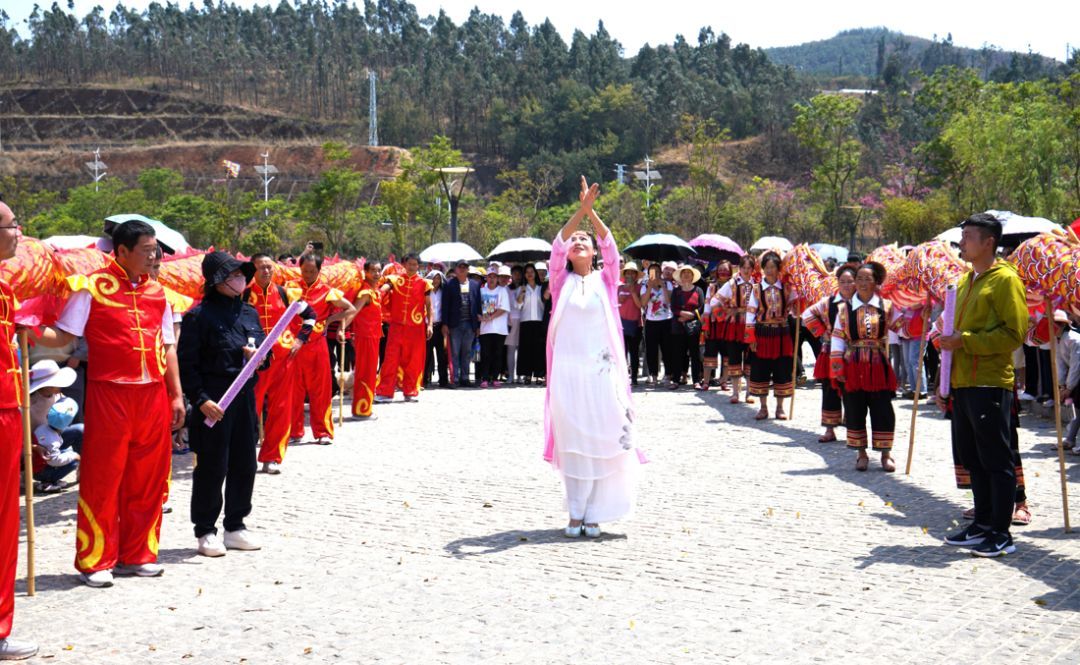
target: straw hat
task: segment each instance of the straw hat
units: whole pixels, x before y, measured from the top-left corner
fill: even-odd
[[[688,264],[679,265],[675,272],[675,278],[681,278],[682,272],[687,270],[691,271],[693,276],[691,281],[694,283],[700,281],[701,277],[700,271],[692,265]]]
[[[622,271],[624,273],[628,271],[632,271],[637,274],[641,272],[636,262],[630,261],[623,266]]]

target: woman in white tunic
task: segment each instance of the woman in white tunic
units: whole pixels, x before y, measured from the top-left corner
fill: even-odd
[[[560,472],[565,484],[569,523],[565,531],[568,537],[601,535],[599,523],[613,521],[630,513],[634,502],[634,469],[646,458],[632,446],[631,427],[634,416],[618,311],[619,255],[613,237],[592,208],[599,191],[598,185],[589,186],[582,177],[581,206],[555,238],[549,265],[549,277],[554,303],[547,343],[548,377],[545,411],[546,439],[545,458]],[[586,215],[590,217],[597,239],[578,228]],[[598,250],[605,264],[602,270],[595,268]]]

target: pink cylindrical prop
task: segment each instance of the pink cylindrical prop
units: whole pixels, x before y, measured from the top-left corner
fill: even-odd
[[[261,364],[289,323],[301,310],[304,302],[298,299],[289,306],[268,334],[253,356],[249,359],[247,363],[219,401],[218,406],[225,411],[246,383]],[[213,427],[216,422],[207,417],[204,421],[207,427]]]
[[[943,316],[943,324],[942,335],[947,336],[954,334],[956,298],[956,285],[949,285],[946,289]],[[942,350],[940,364],[940,375],[939,394],[944,398],[949,397],[951,384],[952,350]]]

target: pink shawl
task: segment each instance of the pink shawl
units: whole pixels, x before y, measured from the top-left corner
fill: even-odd
[[[604,239],[596,238],[596,243],[604,262],[601,275],[604,288],[603,292],[608,302],[607,333],[608,343],[617,366],[617,375],[622,384],[631,420],[633,419],[632,399],[623,338],[618,309],[619,263],[619,251],[610,231]],[[546,461],[557,467],[554,451],[555,444],[551,417],[550,398],[554,335],[563,311],[559,306],[563,288],[568,273],[566,265],[569,243],[563,240],[560,232],[555,237],[548,266],[549,287],[552,299],[552,316],[546,341],[547,385],[545,392],[545,446],[543,456]],[[647,458],[641,449],[636,449],[640,463],[647,463]]]

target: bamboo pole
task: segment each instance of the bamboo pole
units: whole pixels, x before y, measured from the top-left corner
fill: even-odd
[[[919,396],[923,388],[922,383],[922,368],[927,344],[928,334],[929,316],[931,307],[929,298],[923,311],[923,324],[918,361],[915,371],[915,384],[909,432],[909,443],[905,466],[905,475],[910,475],[912,464],[915,441],[917,417],[919,402]]]
[[[339,351],[339,373],[338,377],[339,397],[338,422],[339,427],[343,427],[344,417],[345,385],[344,369],[345,365],[345,353],[344,324],[338,329]]]
[[[795,409],[794,411],[797,382],[797,374],[800,340],[800,336],[802,325],[801,314],[796,316],[796,329],[793,353],[792,368],[792,392],[790,405],[788,415],[788,420],[794,420]]]
[[[22,402],[23,447],[25,512],[27,539],[27,595],[32,596],[36,595],[35,572],[35,535],[33,493],[33,474],[30,413],[29,383],[29,360],[27,335],[26,331],[20,331],[18,335],[19,339],[21,360]]]
[[[1046,299],[1046,315],[1049,319],[1051,363],[1051,371],[1053,378],[1054,393],[1053,398],[1056,428],[1057,444],[1064,524],[1064,530],[1067,534],[1071,531],[1068,503],[1068,495],[1063,442],[1060,392],[1058,388],[1057,365],[1057,345],[1056,324],[1053,320],[1053,304],[1050,299]]]

